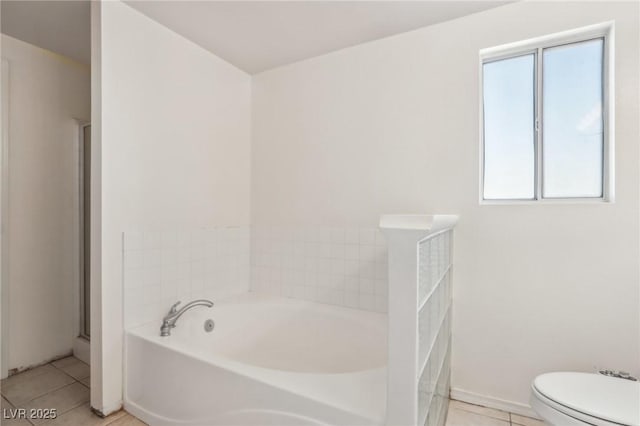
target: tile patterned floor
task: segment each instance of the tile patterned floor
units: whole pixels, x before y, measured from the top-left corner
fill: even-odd
[[[3,380],[1,384],[2,406],[2,426],[29,426],[33,425],[60,426],[140,426],[145,424],[122,410],[105,418],[101,418],[92,412],[89,405],[89,385],[90,381],[88,365],[74,357],[68,357],[57,361],[20,373]],[[56,419],[44,420],[35,418],[27,419],[7,419],[13,409],[17,408],[32,409],[45,408],[58,410]]]
[[[475,405],[464,403],[459,401],[451,400],[450,403],[446,426],[543,426],[547,424],[539,420],[507,412]]]
[[[2,410],[6,417],[6,410],[18,408],[56,408],[58,417],[50,420],[32,419],[2,419],[2,426],[30,426],[34,425],[59,426],[144,426],[144,423],[124,411],[120,411],[105,418],[100,418],[89,409],[89,366],[74,357],[68,357],[18,374],[1,381]],[[545,426],[542,421],[498,410],[451,400],[446,426]]]

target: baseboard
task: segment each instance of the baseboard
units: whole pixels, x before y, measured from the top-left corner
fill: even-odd
[[[450,395],[452,399],[472,404],[505,411],[524,416],[539,419],[541,419],[530,406],[525,404],[509,401],[464,390],[456,388],[451,388]]]
[[[82,337],[78,337],[74,340],[73,349],[73,355],[80,360],[86,363],[86,364],[90,364],[90,342],[86,339]]]
[[[45,365],[67,357],[72,355],[73,353],[69,351],[49,358],[41,362],[29,365],[25,367],[20,367],[12,368],[8,370],[8,377]]]

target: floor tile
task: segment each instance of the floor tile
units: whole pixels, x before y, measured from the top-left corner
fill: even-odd
[[[510,422],[486,416],[455,408],[450,408],[447,417],[446,426],[509,426]]]
[[[87,377],[82,379],[79,381],[85,385],[90,388],[90,376]]]
[[[67,366],[75,364],[81,360],[79,360],[73,356],[69,356],[58,360],[51,363],[54,367],[61,369]]]
[[[109,426],[144,426],[147,424],[133,416],[127,413],[127,414],[119,418],[113,422],[112,423],[108,423]]]
[[[7,387],[12,386],[23,382],[28,380],[34,377],[56,370],[52,365],[46,364],[17,374],[2,380],[1,383],[2,391]]]
[[[80,383],[76,382],[44,395],[29,402],[25,407],[28,409],[45,409],[49,408],[57,410],[57,414],[60,415],[72,409],[89,401],[89,389]],[[45,422],[43,419],[33,418],[30,422],[37,424]]]
[[[2,409],[1,418],[2,416],[1,424],[4,426],[26,426],[31,424],[27,420],[23,419],[9,419],[4,416],[11,416],[10,410],[14,409],[13,405],[11,405],[3,396],[2,400],[2,404],[1,409]]]
[[[0,407],[2,411],[0,415],[3,418],[0,422],[3,425],[12,425],[16,426],[21,425],[31,425],[27,420],[15,418],[16,419],[6,418],[11,417],[13,412],[10,410],[15,410],[15,407],[11,404],[2,396],[2,406]]]
[[[90,369],[89,365],[79,361],[77,363],[61,368],[62,371],[71,376],[77,380],[80,380],[89,377],[90,373]]]
[[[518,415],[516,414],[511,414],[511,421],[514,425],[529,426],[545,426],[543,425],[547,424],[540,420]]]
[[[58,416],[59,417],[44,424],[47,426],[104,426],[111,424],[116,420],[128,414],[124,411],[120,411],[105,418],[101,418],[92,412],[88,403],[86,403],[67,412]]]
[[[13,408],[13,405],[3,397],[2,396],[2,401],[1,406],[0,408],[3,409]]]
[[[22,380],[9,386],[3,386],[2,391],[3,396],[14,406],[23,406],[28,402],[38,397],[74,382],[73,378],[63,372],[52,367],[54,370],[35,376],[31,376],[25,380]]]
[[[72,356],[53,362],[52,365],[57,368],[63,371],[73,377],[77,380],[81,380],[89,376],[90,372],[89,365]]]
[[[508,421],[510,420],[509,415],[511,415],[507,412],[472,404],[470,404],[455,400],[450,400],[450,409],[457,409],[498,419]]]
[[[30,422],[24,419],[3,419],[2,421],[2,425],[5,426],[31,426]]]

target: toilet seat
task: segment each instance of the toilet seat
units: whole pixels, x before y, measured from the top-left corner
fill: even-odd
[[[531,405],[536,413],[550,424],[554,426],[586,426],[590,425],[597,426],[621,426],[621,424],[609,422],[605,420],[585,415],[585,414],[571,409],[555,402],[547,398],[541,394],[534,388],[532,388]]]
[[[596,374],[565,372],[542,374],[536,378],[532,385],[532,406],[542,417],[556,425],[640,426],[640,383]]]

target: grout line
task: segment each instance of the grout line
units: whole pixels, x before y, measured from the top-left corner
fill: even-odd
[[[502,422],[507,422],[511,426],[523,426],[513,422],[512,416],[515,414],[504,410],[494,409],[495,410],[507,413],[508,415],[508,420],[498,418],[487,414],[483,414],[465,409],[464,407],[452,408],[450,404],[448,410],[455,409],[463,411],[471,414],[480,416],[488,418]],[[476,405],[480,407],[484,407],[480,405],[463,402],[463,404],[472,405]],[[450,398],[450,401],[454,401],[454,400]],[[489,408],[488,406],[483,408]],[[458,401],[461,402],[463,401]],[[446,422],[445,425],[446,426]]]
[[[36,396],[25,402],[19,406],[15,404],[5,397],[15,408],[25,408],[23,407],[38,398],[45,396],[49,394],[65,387],[69,385],[73,384],[73,381],[72,383],[68,383],[61,386],[59,386],[44,393],[36,395]]]
[[[123,407],[120,411],[122,414],[118,416],[113,418],[113,419],[104,425],[105,426],[111,425],[112,424],[116,421],[126,417],[128,416],[132,418],[134,418],[142,422],[142,420],[141,420],[127,412]],[[116,413],[114,413],[109,416],[112,416]]]
[[[56,417],[56,418],[61,416],[62,415],[67,413],[70,411],[83,405],[91,401],[83,401],[75,405],[74,405],[66,410],[64,411],[58,411]],[[49,420],[45,420],[45,421],[40,424],[43,424],[49,423]]]
[[[460,409],[460,410],[473,415],[487,418],[500,422],[505,422],[512,426],[510,419],[508,420],[503,419],[484,414],[479,413],[462,409]]]
[[[105,426],[111,425],[112,424],[116,421],[126,416],[127,416],[128,413],[125,412],[124,414],[117,417],[105,424]]]
[[[50,364],[55,370],[60,371],[73,380],[74,381],[51,390],[41,395],[39,395],[24,403],[24,405],[28,404],[34,400],[50,394],[73,384],[78,383],[90,391],[90,387],[81,382],[86,378],[78,379],[72,376],[62,369],[53,364],[54,360],[44,365]],[[89,411],[90,409],[90,401],[84,401],[70,407],[64,411],[58,412],[58,416],[63,415],[89,402]],[[27,423],[32,426],[45,426],[49,422],[48,420],[38,423],[33,422],[32,419],[26,418]],[[123,410],[121,414],[115,417],[104,426],[106,426],[130,414]],[[5,398],[12,407],[16,407],[12,402]],[[0,394],[4,397],[1,391]],[[77,360],[81,363],[83,361]]]
[[[78,379],[72,376],[65,371],[61,368],[57,367],[51,362],[50,364],[57,370],[62,372],[73,379],[74,381],[78,382],[84,386],[89,388],[89,386],[87,386],[83,383],[80,381],[85,379],[86,378]],[[77,360],[82,363],[85,363],[83,362],[77,358],[73,357]]]
[[[72,382],[52,389],[45,393],[38,395],[22,404],[20,405],[26,405],[38,398],[48,395],[59,390],[63,388],[71,385],[75,383],[79,383],[90,390],[90,388],[83,383],[60,368],[57,367],[52,363],[60,360],[58,359],[42,365],[51,365],[55,369],[63,373],[67,376],[74,380]],[[0,395],[4,398],[15,408],[22,408],[24,407],[19,407],[8,399],[6,397],[4,393],[0,390]],[[27,418],[27,422],[35,426],[35,423],[31,422],[31,420]],[[39,375],[33,377],[35,378],[41,375]],[[15,375],[22,374],[19,373]],[[77,360],[81,362],[83,361]],[[60,358],[61,359],[65,358]]]

